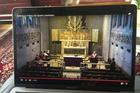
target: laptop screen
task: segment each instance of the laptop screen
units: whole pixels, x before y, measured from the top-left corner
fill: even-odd
[[[15,71],[15,85],[18,86],[32,87],[51,88],[73,89],[96,90],[134,90],[134,72],[135,50],[135,37],[136,13],[135,6],[131,5],[118,5],[114,6],[95,6],[65,7],[51,7],[29,8],[18,8],[13,11],[13,22],[14,30],[13,28],[14,38],[14,49]]]

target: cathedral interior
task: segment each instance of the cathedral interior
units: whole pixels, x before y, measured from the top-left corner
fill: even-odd
[[[17,74],[20,78],[19,77],[19,81],[26,81],[26,77],[44,77],[41,79],[45,79],[76,80],[96,80],[94,79],[101,80],[129,80],[131,76],[131,67],[132,45],[131,47],[132,41],[132,26],[131,28],[132,22],[132,15],[101,15],[67,16],[45,16],[37,15],[39,16],[31,15],[23,15],[25,16],[20,16],[16,18],[15,41],[15,45],[14,49],[16,50],[15,54],[18,55],[15,57],[16,61],[16,70],[18,70]],[[118,31],[118,33],[115,32]]]

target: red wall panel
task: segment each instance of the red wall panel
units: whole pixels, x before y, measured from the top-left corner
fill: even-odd
[[[32,5],[37,6],[60,6],[62,4],[62,0],[32,0]]]
[[[12,9],[15,7],[20,7],[27,6],[31,6],[31,1],[29,0],[0,0],[0,14],[8,14],[12,13]]]
[[[16,3],[30,3],[30,0],[0,0],[0,4],[8,4],[11,3],[9,4]]]

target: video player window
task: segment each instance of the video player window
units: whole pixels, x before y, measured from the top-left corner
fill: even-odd
[[[135,19],[132,13],[128,12],[123,14],[93,14],[95,15],[87,14],[62,15],[44,14],[17,14],[14,19],[14,38],[15,64],[15,71],[16,77],[15,81],[17,86],[40,87],[51,88],[66,88],[71,89],[104,90],[114,90],[112,89],[129,90],[130,86],[132,90],[133,80],[133,72],[132,68],[133,64],[133,47],[134,23],[133,25]],[[29,85],[34,84],[33,86]]]

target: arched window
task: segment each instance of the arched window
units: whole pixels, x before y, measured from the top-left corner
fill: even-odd
[[[118,23],[117,27],[121,26],[122,19],[122,15],[118,15]]]
[[[128,15],[123,15],[125,16],[124,25],[123,27],[126,27],[128,24]]]
[[[132,27],[133,19],[131,15],[130,14],[129,19],[130,21],[129,26],[130,30]]]
[[[113,18],[113,27],[115,27],[117,23],[117,15],[114,15]]]

